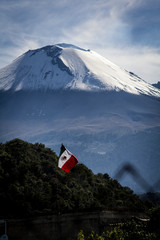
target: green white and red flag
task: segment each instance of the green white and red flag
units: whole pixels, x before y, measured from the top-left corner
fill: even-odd
[[[68,173],[78,162],[77,158],[67,149],[66,149],[64,145],[62,143],[61,147],[59,159],[58,163],[58,167],[62,169],[66,172]]]

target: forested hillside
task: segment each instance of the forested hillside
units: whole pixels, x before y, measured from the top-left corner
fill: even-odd
[[[108,174],[95,174],[84,165],[82,164],[77,164],[68,174],[57,167],[58,157],[51,149],[47,148],[43,144],[39,143],[32,144],[19,139],[15,139],[0,145],[0,217],[6,218],[13,217],[25,217],[41,215],[81,211],[104,210],[126,210],[143,211],[145,207],[143,203],[136,194],[135,195],[131,189],[123,187],[115,180],[111,179]]]

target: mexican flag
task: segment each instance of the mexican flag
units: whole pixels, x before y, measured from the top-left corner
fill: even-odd
[[[77,158],[67,149],[66,149],[64,145],[62,143],[61,147],[59,159],[58,163],[58,167],[62,169],[66,172],[68,173],[78,162]]]

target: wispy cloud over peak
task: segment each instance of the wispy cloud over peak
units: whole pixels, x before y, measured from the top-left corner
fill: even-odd
[[[75,44],[81,47],[90,48],[95,50],[99,48],[100,52],[106,49],[116,49],[118,53],[124,48],[124,52],[134,48],[141,53],[140,49],[144,49],[148,47],[150,49],[156,49],[158,55],[159,54],[158,49],[160,49],[160,31],[159,27],[160,21],[160,4],[159,0],[149,1],[151,0],[107,0],[109,1],[101,0],[61,0],[57,1],[53,0],[38,0],[24,0],[25,1],[18,0],[1,0],[0,9],[0,67],[1,67],[7,64],[28,48],[30,49],[43,46],[60,42],[66,42]],[[126,63],[129,61],[126,58]],[[152,63],[155,64],[154,60]]]

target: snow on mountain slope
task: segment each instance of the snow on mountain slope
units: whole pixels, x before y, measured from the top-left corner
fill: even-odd
[[[58,45],[48,46],[35,50],[30,50],[18,58],[9,65],[0,70],[0,90],[6,91],[7,90],[12,90],[16,91],[21,90],[34,90],[43,89],[45,90],[50,89],[54,90],[59,89],[71,89],[93,91],[106,90],[123,91],[134,94],[143,94],[153,96],[160,97],[160,90],[147,83],[134,74],[119,67],[93,51],[87,50],[68,44],[56,44]]]

